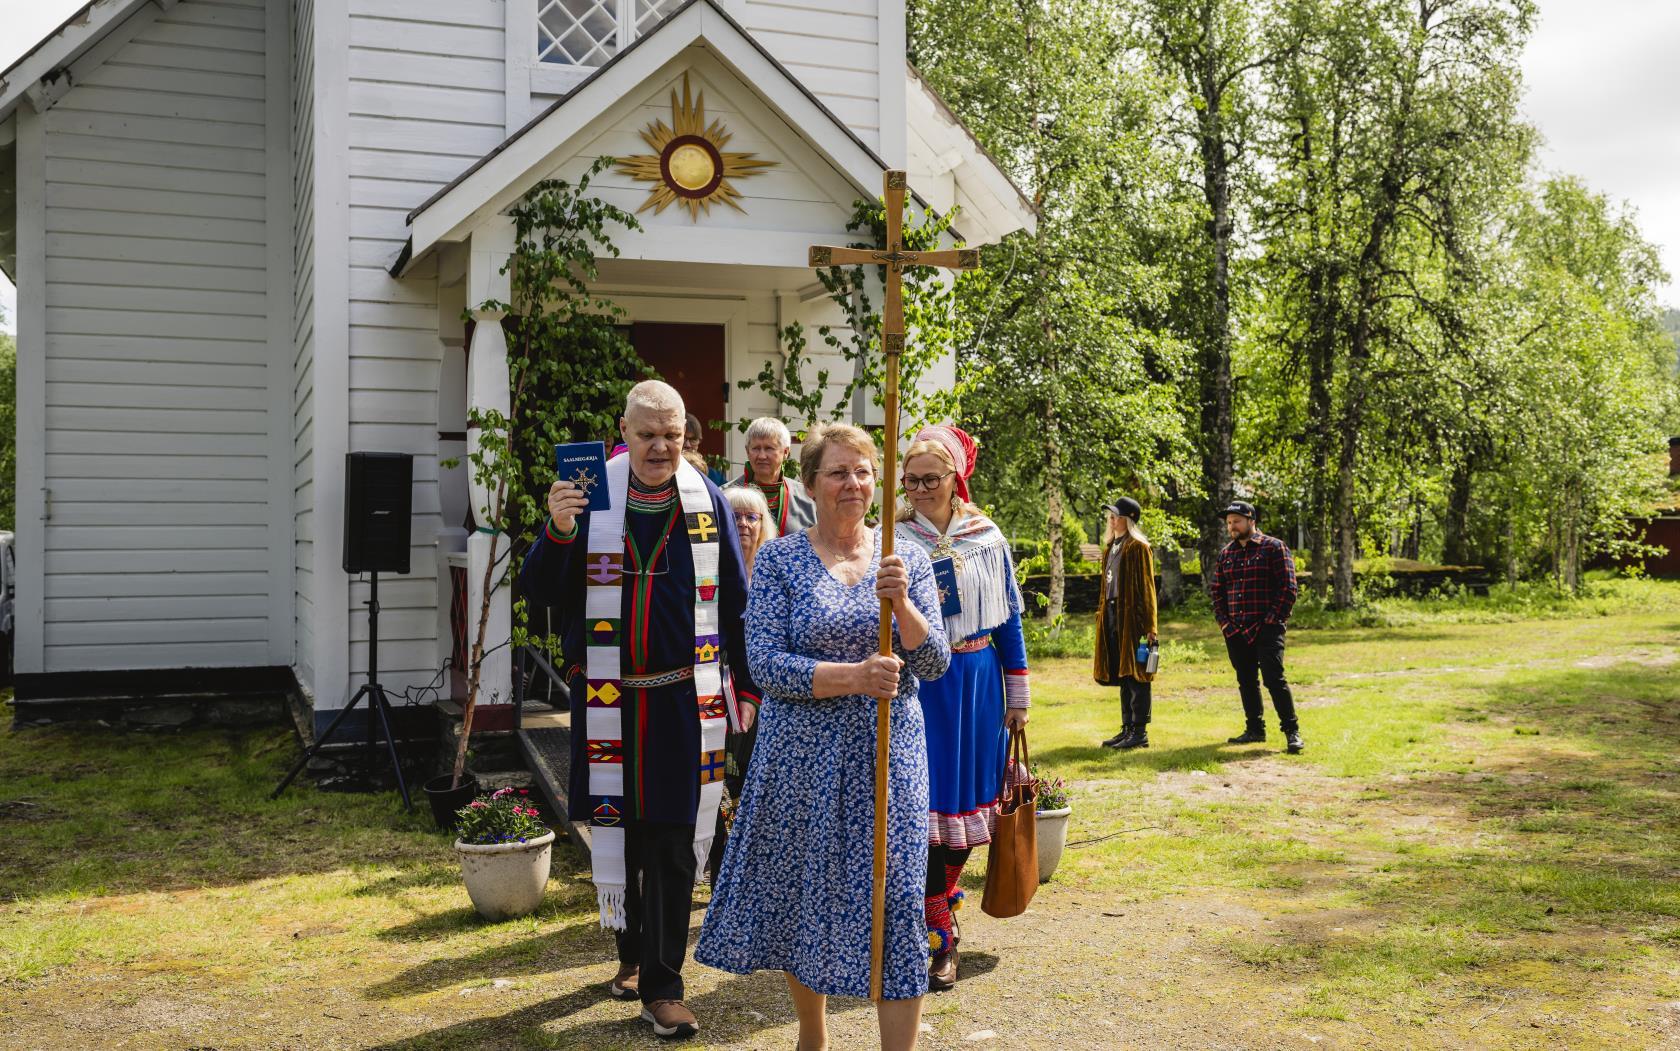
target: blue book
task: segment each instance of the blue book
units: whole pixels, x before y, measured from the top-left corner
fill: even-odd
[[[932,560],[932,566],[939,595],[941,615],[947,618],[959,615],[962,610],[957,578],[953,560],[949,556]]]
[[[604,511],[610,509],[610,496],[606,482],[606,458],[604,444],[598,440],[555,445],[557,479],[573,483],[588,496],[587,512]]]

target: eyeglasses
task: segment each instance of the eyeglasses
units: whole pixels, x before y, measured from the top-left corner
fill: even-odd
[[[735,521],[739,524],[757,525],[761,520],[761,515],[755,512],[738,512],[733,515]]]
[[[833,484],[843,484],[848,480],[855,480],[858,484],[873,486],[876,476],[873,468],[858,468],[854,470],[838,469],[828,470],[820,472],[822,477]]]
[[[915,491],[921,489],[934,490],[947,478],[951,477],[955,472],[946,472],[938,475],[918,476],[905,475],[902,480],[904,488],[908,491]]]

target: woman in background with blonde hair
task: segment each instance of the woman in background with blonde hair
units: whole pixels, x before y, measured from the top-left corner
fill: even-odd
[[[757,736],[757,710],[749,697],[737,697],[727,679],[725,684],[731,711],[731,727],[726,736],[725,784],[728,796],[720,810],[718,826],[707,867],[714,884],[725,850],[729,831],[735,809],[738,805]],[[731,507],[740,542],[742,558],[749,584],[757,554],[766,543],[777,538],[779,532],[766,500],[756,487],[738,487],[722,490]]]
[[[764,544],[780,536],[776,520],[772,517],[766,498],[757,489],[737,487],[724,490],[724,494],[732,508],[740,539],[743,558],[750,583],[753,564],[757,554]]]
[[[928,866],[924,916],[928,929],[931,959],[929,987],[936,992],[951,988],[957,980],[960,931],[955,914],[962,901],[959,879],[973,847],[990,842],[995,830],[1010,730],[1025,727],[1030,697],[1019,593],[1009,544],[997,526],[969,501],[967,480],[974,472],[977,448],[971,437],[955,426],[923,427],[905,453],[902,479],[906,499],[898,514],[897,535],[903,546],[920,548],[935,562],[949,558],[960,606],[942,619],[953,650],[950,670],[941,678],[923,683],[919,697],[926,725],[929,775]]]
[[[1103,565],[1104,599],[1099,607],[1093,673],[1098,684],[1120,686],[1123,724],[1120,733],[1101,743],[1106,747],[1124,750],[1149,747],[1147,727],[1151,719],[1153,674],[1138,659],[1138,645],[1146,638],[1151,648],[1158,643],[1157,607],[1152,550],[1148,540],[1136,524],[1142,510],[1138,501],[1122,496],[1104,508],[1108,514]]]

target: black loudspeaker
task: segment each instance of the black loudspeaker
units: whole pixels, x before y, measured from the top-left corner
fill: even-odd
[[[412,497],[413,456],[405,453],[352,452],[347,454],[345,478],[343,568],[347,573],[378,572],[408,573],[410,569],[410,545]]]

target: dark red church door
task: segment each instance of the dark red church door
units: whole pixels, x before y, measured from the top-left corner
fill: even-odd
[[[725,453],[723,436],[713,425],[729,419],[727,403],[728,395],[725,368],[725,330],[719,325],[664,323],[635,323],[630,328],[630,339],[639,356],[680,393],[688,410],[701,419],[704,430],[702,450],[709,458]]]

